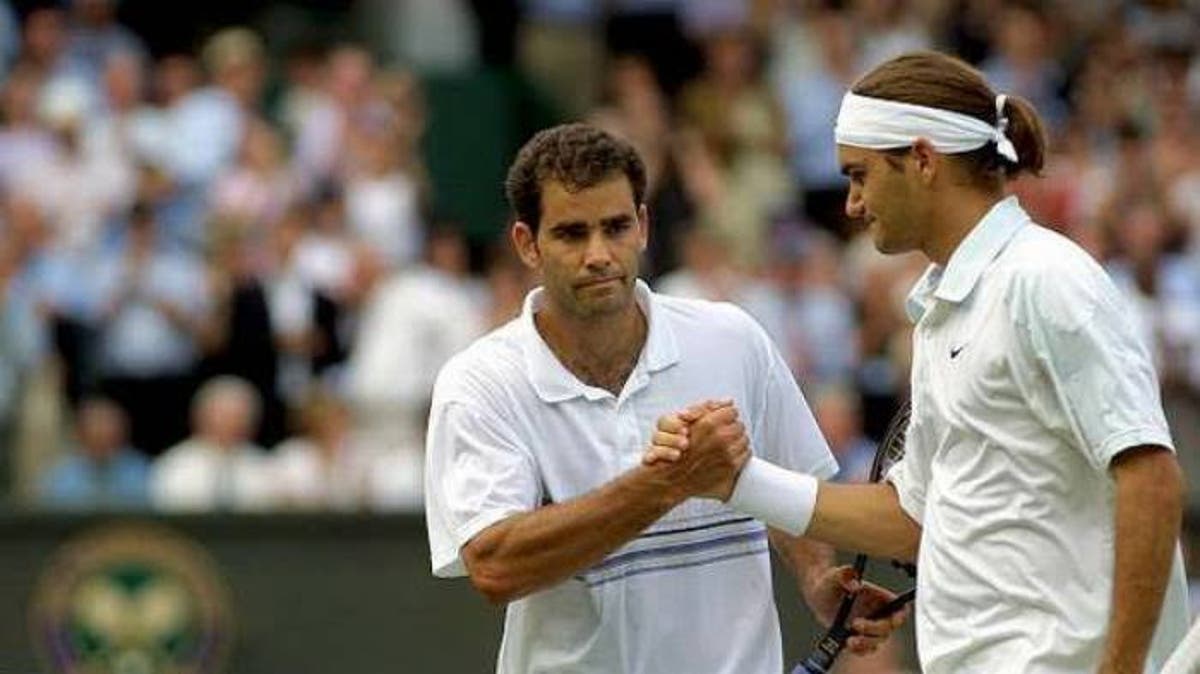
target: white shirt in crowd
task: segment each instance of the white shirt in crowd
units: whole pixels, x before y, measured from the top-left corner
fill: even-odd
[[[363,433],[378,439],[377,448],[395,449],[399,446],[414,451],[418,448],[429,397],[440,366],[483,332],[484,319],[467,286],[448,274],[425,265],[397,273],[382,283],[371,295],[362,313],[347,368],[347,392]]]
[[[962,242],[945,267],[931,266],[909,296],[909,316],[914,320],[913,413],[905,458],[889,473],[905,511],[923,526],[919,560],[916,626],[921,665],[925,674],[1066,674],[1094,670],[1101,657],[1110,612],[1114,556],[1114,486],[1108,469],[1112,458],[1125,449],[1144,444],[1172,447],[1149,354],[1135,333],[1128,308],[1100,266],[1073,242],[1032,222],[1013,197],[998,203]],[[1186,583],[1178,551],[1146,671],[1157,671],[1187,626]]]
[[[250,511],[270,508],[275,501],[274,472],[267,456],[260,448],[247,444],[230,449],[221,449],[201,439],[191,438],[171,448],[154,462],[151,471],[149,487],[152,505],[157,509],[172,511],[207,512],[223,510]]]
[[[369,505],[372,467],[377,454],[353,442],[347,442],[330,458],[311,440],[301,437],[288,440],[276,447],[273,459],[278,500],[282,507],[301,509],[363,510]]]
[[[522,316],[481,339],[445,366],[435,388],[427,441],[426,508],[434,573],[440,577],[466,574],[458,550],[482,530],[510,516],[590,492],[639,464],[658,417],[702,400],[730,397],[736,402],[756,454],[789,469],[829,478],[838,468],[788,368],[764,332],[745,312],[731,305],[659,296],[639,281],[635,294],[649,324],[646,344],[620,395],[583,384],[560,363],[538,333],[532,318],[543,301],[541,288],[528,295]],[[509,604],[497,670],[502,674],[532,672],[658,674],[664,672],[721,672],[729,674],[778,674],[782,669],[780,629],[774,604],[766,528],[716,500],[690,499],[600,562],[565,581]]]

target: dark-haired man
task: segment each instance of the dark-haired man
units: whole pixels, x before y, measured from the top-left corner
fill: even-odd
[[[567,125],[541,132],[520,151],[505,185],[516,216],[511,238],[524,263],[540,274],[542,285],[528,296],[521,317],[483,338],[445,365],[435,386],[427,446],[427,513],[434,574],[467,576],[492,601],[509,604],[498,672],[778,674],[782,669],[779,624],[773,602],[768,537],[797,570],[809,604],[827,619],[850,579],[830,565],[828,549],[772,530],[727,505],[738,471],[752,452],[782,466],[827,477],[837,466],[785,364],[762,329],[742,311],[729,305],[661,297],[638,280],[638,260],[648,238],[644,167],[630,145],[589,126]],[[701,424],[709,433],[677,463],[643,467],[640,458],[659,416],[705,400],[712,415]],[[863,622],[851,649],[869,652],[893,626],[889,620]],[[886,595],[873,589],[866,604],[882,602]]]

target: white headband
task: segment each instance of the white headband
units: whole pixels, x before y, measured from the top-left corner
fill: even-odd
[[[955,154],[977,149],[989,142],[995,142],[998,154],[1014,163],[1018,163],[1018,153],[1006,133],[1009,119],[1002,113],[1007,98],[1003,94],[996,96],[997,123],[994,127],[973,116],[942,109],[858,95],[848,91],[843,98],[835,129],[836,144],[878,150],[910,147],[917,138],[927,138],[937,151],[946,154]]]

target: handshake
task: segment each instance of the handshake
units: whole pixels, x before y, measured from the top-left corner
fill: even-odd
[[[730,398],[700,402],[678,412],[660,417],[643,458],[644,465],[660,473],[682,497],[700,497],[728,501],[733,492],[739,476],[751,455],[745,427],[739,420],[739,412]]]

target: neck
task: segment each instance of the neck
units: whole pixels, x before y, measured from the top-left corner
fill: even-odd
[[[973,190],[949,198],[939,199],[936,215],[931,221],[930,235],[923,247],[923,252],[934,263],[945,266],[956,249],[995,204],[1005,197],[1003,192],[994,193]]]
[[[647,335],[647,322],[639,306],[635,302],[622,314],[588,318],[571,317],[547,307],[535,314],[534,321],[539,333],[562,364],[585,384],[605,389],[616,395],[620,393],[640,354]]]

